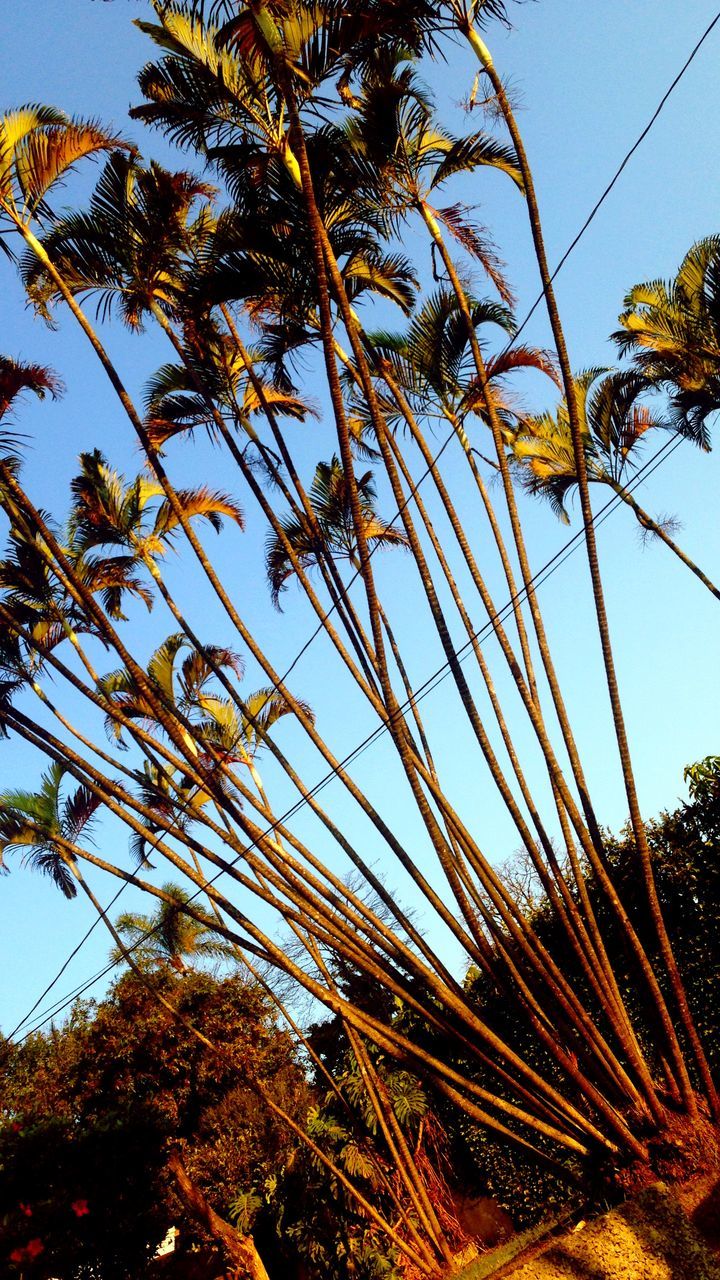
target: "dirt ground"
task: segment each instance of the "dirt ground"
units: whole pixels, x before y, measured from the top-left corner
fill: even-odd
[[[490,1257],[477,1261],[482,1275],[503,1280],[508,1276],[515,1280],[720,1280],[720,1181],[716,1173],[682,1187],[669,1189],[660,1183],[648,1188],[636,1197],[594,1221],[583,1223],[537,1247],[496,1271],[486,1270]],[[473,1280],[474,1267],[469,1267],[461,1280]]]

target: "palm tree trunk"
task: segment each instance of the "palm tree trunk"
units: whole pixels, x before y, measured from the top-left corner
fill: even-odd
[[[53,543],[52,535],[43,526],[42,533],[49,545]],[[115,644],[128,664],[130,662],[129,655],[125,654],[119,647],[119,643],[115,637]],[[61,553],[58,548],[54,548],[53,552],[61,563],[63,558]],[[174,740],[175,735],[173,733],[171,727],[166,727],[166,730]],[[36,523],[40,524],[39,516],[34,511],[33,514]],[[10,479],[9,483],[13,484],[15,482]],[[252,830],[250,832],[251,836],[255,835]],[[94,607],[94,602],[90,602]],[[184,741],[182,745],[184,748]],[[471,952],[472,954],[472,947]]]
[[[225,610],[250,650],[278,691],[285,698],[303,727],[330,767],[390,845],[396,855],[444,921],[465,946],[469,941],[439,894],[435,892],[377,812],[330,751],[302,707],[286,687],[243,623],[183,512],[176,495],[118,374],[89,322],[41,244],[28,228],[19,223],[19,230],[47,270],[92,345],[150,460],[173,510],[204,572]],[[424,798],[415,785],[414,789],[420,812],[434,839],[443,843],[442,837]],[[341,422],[345,422],[341,388],[336,376],[328,372],[334,406]],[[376,641],[382,648],[382,639],[373,591],[369,601]],[[140,687],[148,685],[142,672],[138,669]],[[128,654],[126,664],[135,670],[136,666]],[[390,714],[397,724],[397,707]]]
[[[301,481],[272,406],[267,397],[261,381],[256,374],[250,354],[245,347],[228,307],[223,305],[220,309],[265,415],[282,458],[299,499],[306,519],[317,534],[319,548],[323,548],[324,541],[311,502]],[[343,619],[347,630],[363,664],[370,659],[377,675],[377,660],[350,598],[344,587],[332,555],[321,550],[317,560],[326,579],[334,608]],[[331,577],[334,587],[327,582],[327,574]],[[356,636],[359,640],[362,650],[358,652]],[[344,620],[344,610],[349,614],[349,621]],[[374,684],[371,676],[367,672],[370,684]],[[276,477],[281,480],[279,473],[275,471]]]
[[[540,613],[535,602],[534,590],[529,575],[529,566],[521,554],[522,536],[518,523],[518,550],[523,568],[523,578],[531,605],[536,634],[549,682],[554,690],[554,701],[577,783],[591,839],[586,841],[582,825],[578,825],[578,817],[574,802],[560,772],[556,773],[554,780],[561,798],[577,832],[581,843],[611,902],[623,922],[622,926],[627,932],[629,919],[611,882],[602,852],[602,837],[595,817],[564,704],[556,679]],[[689,1114],[697,1115],[697,1107],[678,1037],[658,982],[637,935],[632,931],[634,935],[633,947],[651,991],[683,1093],[683,1097]],[[485,390],[487,386],[487,378],[464,291],[438,227],[433,225],[435,220],[430,216],[426,220],[440,252],[464,312],[481,386]],[[603,642],[603,652],[606,658],[606,672],[611,672],[616,696],[613,705],[614,714],[619,713],[621,721],[615,720],[617,731],[620,724],[626,748],[628,747],[615,675],[601,584],[599,594],[594,595],[601,608],[597,615],[604,617],[604,632],[601,627],[601,640],[604,634],[607,645]],[[496,448],[502,473],[506,478],[506,491],[509,507],[517,511],[499,425],[496,420]],[[590,549],[588,553],[597,570],[597,576],[593,576],[594,586],[600,583],[597,553],[590,509],[590,526],[586,525],[586,543]],[[574,387],[565,348],[565,365],[559,351],[561,368],[567,368],[570,381],[566,387],[566,393],[572,403],[576,426],[580,426],[574,394]],[[635,816],[642,826],[628,749],[623,762],[630,767],[630,774],[625,773],[626,783],[629,778],[632,782],[632,792],[635,798]],[[530,705],[526,702],[528,713],[534,722],[540,740],[546,739],[545,729]],[[656,927],[665,928],[655,891],[656,910],[651,906],[651,914]],[[491,424],[497,417],[491,393],[487,392],[486,403]],[[676,998],[684,997],[684,990],[675,964],[675,972],[680,985],[679,997],[676,984],[671,981]],[[685,996],[685,1004],[689,1021],[685,1023],[689,1033],[694,1026]],[[642,827],[642,839],[649,859],[649,848],[644,827]],[[695,1030],[694,1048],[704,1056]],[[579,443],[583,468],[586,461],[581,437]],[[704,1074],[705,1083],[712,1082],[705,1059],[706,1070]],[[668,961],[664,948],[663,957],[667,969]],[[654,888],[654,881],[650,867],[650,880]],[[636,832],[636,840],[640,849],[640,840]],[[430,214],[424,205],[425,216]],[[634,812],[631,805],[631,820]],[[633,819],[633,829],[635,833],[635,823]],[[668,937],[667,942],[672,956]],[[609,653],[610,667],[607,661]]]
[[[280,58],[278,69],[286,102],[288,106],[295,149],[301,168],[303,186],[315,250],[316,267],[321,287],[321,325],[326,358],[331,377],[338,378],[332,357],[332,324],[327,293],[327,267],[353,349],[391,484],[397,490],[395,469],[387,446],[384,420],[378,406],[367,362],[350,305],[344,292],[343,282],[315,201],[306,151],[292,86],[286,68]],[[671,1037],[675,1034],[658,983],[638,938],[611,883],[592,839],[587,839],[587,833],[561,772],[557,770],[556,781],[561,798],[591,860],[622,919],[659,1010],[665,1014],[664,1024]],[[403,518],[437,628],[466,711],[473,717],[473,707],[440,611],[435,605],[433,581],[423,569],[424,559],[407,514],[403,510]],[[421,814],[445,869],[448,850],[438,842],[439,832],[409,769],[402,743],[398,743],[401,757]],[[543,726],[536,713],[535,704],[528,698],[526,705],[544,751],[551,753],[546,757],[558,767]],[[343,406],[338,421],[341,449],[348,454],[347,465],[352,465]],[[675,1059],[678,1071],[686,1070],[676,1035],[674,1039]],[[364,577],[369,570],[362,548],[363,540],[357,527],[358,544]],[[652,1083],[646,1066],[643,1064],[648,1091],[652,1095]],[[374,586],[370,577],[366,583],[366,590],[374,600]],[[472,342],[477,346],[471,319],[468,315]],[[398,507],[402,510],[402,493],[395,492]],[[376,651],[383,667],[384,663],[376,637]],[[569,737],[568,750],[572,752],[573,740],[567,723]],[[500,455],[507,465],[500,438]],[[583,786],[584,800],[590,803]],[[478,371],[482,382],[482,363]],[[490,397],[490,412],[495,411]],[[476,734],[479,727],[475,718]]]
[[[338,271],[315,198],[309,163],[293,88],[282,54],[275,59],[278,78],[288,110],[292,145],[299,164],[312,243],[319,298],[320,326],[326,371],[344,471],[347,478],[357,549],[370,618],[381,686],[389,717],[388,724],[419,812],[466,923],[474,931],[474,919],[458,881],[452,849],[441,830],[418,779],[411,745],[407,737],[407,729],[393,691],[385,652],[376,590],[354,471],[349,430],[335,355],[328,271],[342,308],[349,308]],[[469,690],[457,660],[423,555],[407,513],[403,511],[403,518],[433,617],[462,699],[477,732],[479,722]],[[392,484],[394,469],[381,428],[378,435]],[[369,380],[366,390],[371,408],[376,400]],[[366,365],[362,353],[356,350],[359,366]],[[356,327],[350,318],[349,331],[352,337]]]
[[[492,85],[515,147],[524,183],[532,237],[564,384],[585,533],[586,547],[608,690],[632,827],[640,859],[653,924],[672,991],[715,1119],[720,1121],[720,1098],[689,1005],[685,989],[664,920],[655,882],[647,833],[641,814],[613,654],[596,542],[581,421],[578,409],[571,365],[548,262],[532,172],[518,125],[501,79],[483,42],[477,37],[473,47]],[[686,1110],[692,1118],[698,1117],[697,1104],[677,1036],[667,1009],[658,1009],[678,1077]],[[472,27],[463,32],[473,45]]]
[[[196,1220],[220,1247],[228,1264],[248,1280],[270,1280],[267,1272],[251,1235],[243,1235],[215,1212],[201,1189],[192,1181],[178,1152],[174,1151],[168,1156],[167,1167],[173,1178],[174,1184],[184,1208],[191,1218]]]
[[[434,214],[424,202],[420,202],[419,211],[440,254],[463,316],[492,435],[507,508],[519,561],[523,583],[531,614],[541,657],[552,695],[553,701],[580,798],[587,826],[599,856],[603,856],[603,842],[564,701],[555,670],[541,612],[538,604],[504,445],[502,430],[472,318],[466,294]]]
[[[418,737],[429,769],[437,776],[437,773],[423,722],[417,707],[417,701],[396,639],[385,610],[379,602],[380,615],[387,639],[405,691],[406,702],[411,712],[418,733]]]
[[[639,1046],[630,1025],[590,902],[569,824],[566,810],[551,774],[551,782],[561,827],[576,884],[605,974],[609,992],[624,1025],[628,1044],[633,1046],[631,1055],[640,1058]],[[483,596],[484,590],[477,567],[461,524],[433,457],[402,392],[387,367],[382,367],[380,373],[394,397],[432,476],[474,581]],[[541,713],[527,637],[513,572],[498,523],[483,481],[457,422],[451,419],[465,453],[485,507],[499,552],[512,602],[527,675],[528,690]],[[469,621],[437,541],[425,518],[425,523],[476,654],[513,768],[544,848],[548,854],[548,842],[541,829],[534,805],[530,797],[485,664],[469,625]],[[564,883],[550,846],[549,862],[562,887]],[[422,514],[417,488],[405,477]]]
[[[224,907],[268,958],[336,1012],[348,1017],[359,1030],[366,1031],[380,1044],[391,1043],[394,1055],[429,1065],[433,1070],[458,1083],[474,1097],[484,1099],[509,1116],[513,1116],[571,1149],[582,1150],[576,1140],[554,1126],[550,1127],[455,1072],[414,1045],[404,1037],[335,997],[301,970],[255,925],[225,900]],[[463,1003],[454,999],[451,993],[438,987],[432,975],[426,974],[432,987],[437,989],[471,1031],[480,1035],[481,1040],[552,1102],[562,1115],[575,1117],[575,1126],[606,1146],[608,1140],[559,1093],[530,1068]],[[118,797],[142,813],[145,807],[112,784],[105,785],[92,768],[86,764],[78,769],[78,759],[68,747],[51,737],[37,736],[19,711],[8,716],[9,726],[35,745],[41,745],[51,757],[66,763],[70,773],[96,793],[106,806],[143,835],[147,833],[118,802]],[[403,999],[428,1017],[429,1010],[421,1009],[408,988],[397,987],[387,971],[352,948],[346,951],[347,958]],[[87,851],[73,849],[71,851],[96,866],[163,898],[162,892]],[[167,847],[156,842],[156,848],[194,882],[193,870]],[[200,848],[204,856],[238,878],[231,865],[206,848]],[[324,936],[315,931],[317,937],[344,953],[340,936]],[[523,1142],[504,1126],[488,1117],[488,1121],[496,1130]],[[188,906],[188,913],[207,925],[207,918]],[[295,923],[307,929],[307,916],[299,913]],[[496,1059],[480,1053],[481,1060],[493,1068]],[[464,1040],[466,1049],[475,1054],[479,1052],[470,1041]],[[231,940],[249,946],[235,934],[227,934]],[[200,890],[208,890],[208,883],[199,883]],[[437,1022],[437,1016],[430,1013],[430,1022]]]
[[[348,1004],[309,979],[307,974],[290,961],[254,926],[248,931],[255,937],[262,940],[262,954],[272,963],[281,962],[280,967],[297,979],[306,989],[319,998],[338,1014],[349,1018],[357,1028],[401,1061],[410,1061],[422,1071],[430,1069],[442,1077],[440,1084],[452,1081],[469,1092],[472,1097],[487,1101],[509,1116],[516,1117],[526,1124],[579,1154],[587,1154],[587,1149],[563,1131],[535,1120],[509,1103],[462,1076],[404,1038]],[[580,1131],[593,1135],[595,1140],[612,1149],[599,1132],[568,1105],[567,1101],[532,1072],[528,1073],[556,1104],[556,1114],[574,1114]],[[92,864],[165,900],[162,891],[115,867],[89,852],[71,847],[72,856],[79,855]],[[478,1112],[477,1107],[465,1098],[465,1111],[527,1150],[537,1151],[516,1134],[487,1113]],[[225,928],[224,935],[246,947],[250,945]],[[188,906],[188,913],[207,925],[207,919]],[[478,1052],[470,1041],[464,1040],[465,1048],[476,1056]],[[487,1066],[496,1067],[496,1059],[480,1056]],[[531,1093],[521,1087],[520,1091],[533,1103],[538,1104]],[[234,917],[239,914],[227,901],[224,908]],[[511,1052],[510,1058],[523,1065]],[[244,928],[248,923],[238,916]],[[370,975],[377,978],[379,971]],[[499,1047],[503,1042],[495,1040]]]
[[[643,1083],[644,1090],[651,1110],[659,1119],[662,1110],[656,1096],[652,1080],[632,1027],[594,917],[590,908],[589,916],[590,926],[593,930],[604,970],[611,1003],[609,1014],[611,1021],[623,1047]],[[553,783],[557,790],[558,800],[574,817],[575,826],[583,841],[584,830],[566,786],[562,781],[564,791],[560,793],[560,781],[562,776],[549,744],[540,713],[530,697],[515,667],[516,681],[543,748]],[[500,770],[494,770],[493,775],[508,806],[514,806],[510,810],[526,846],[534,857],[534,847],[528,831],[518,824],[522,822]],[[633,930],[634,948],[644,964],[644,970],[656,998],[663,999],[639,940]],[[600,860],[592,842],[586,838],[584,844],[586,853],[594,863],[597,871]],[[494,607],[478,574],[477,583],[478,589],[483,591],[487,609],[491,617],[495,618]],[[508,660],[513,671],[513,657],[503,630],[495,620],[496,633],[508,649]],[[589,904],[581,871],[575,859],[576,875],[581,888],[581,898],[585,898]],[[395,492],[399,511],[406,507],[402,493]],[[406,527],[412,543],[411,529],[406,521]],[[619,901],[616,894],[613,900],[618,907]],[[476,736],[479,729],[474,725]]]
[[[623,485],[613,480],[606,481],[620,499],[628,505],[633,512],[642,528],[655,536],[667,546],[694,575],[698,578],[714,597],[720,600],[720,591],[693,560],[677,545],[664,528],[651,517],[637,502]]]

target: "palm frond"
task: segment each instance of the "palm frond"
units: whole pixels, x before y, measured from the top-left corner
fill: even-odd
[[[202,486],[196,489],[183,489],[175,491],[186,520],[191,520],[195,518],[206,519],[217,533],[221,531],[223,518],[231,519],[241,530],[244,526],[244,518],[241,510],[236,502],[226,494]],[[179,518],[168,501],[162,503],[157,513],[153,532],[158,537],[164,537],[174,532],[179,526]]]
[[[84,832],[84,838],[88,840],[88,827],[101,804],[100,800],[87,786],[81,785],[67,798],[64,804],[62,814],[62,827],[65,838],[72,843],[76,843],[79,836]]]
[[[48,395],[55,401],[62,395],[64,388],[62,381],[50,368],[37,364],[20,361],[0,354],[0,419],[4,418],[19,395],[28,390],[42,400]]]
[[[42,206],[47,193],[79,160],[97,153],[121,148],[133,149],[120,136],[111,134],[97,122],[70,121],[66,123],[46,125],[29,131],[15,149],[14,167],[18,184],[28,211],[33,213]]]
[[[480,166],[488,166],[504,171],[523,192],[524,185],[516,154],[513,147],[499,142],[490,135],[482,131],[453,142],[434,172],[429,188],[433,190],[458,173],[469,172]]]

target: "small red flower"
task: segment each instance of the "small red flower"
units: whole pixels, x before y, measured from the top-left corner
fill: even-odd
[[[90,1213],[87,1200],[85,1199],[78,1199],[71,1204],[71,1208],[75,1215],[79,1218]]]
[[[32,1207],[28,1204],[20,1201],[19,1206],[20,1211],[24,1216],[29,1217],[33,1215]]]
[[[26,1246],[15,1249],[10,1255],[10,1261],[19,1264],[35,1260],[44,1250],[44,1245],[41,1239],[35,1238],[28,1242]]]
[[[22,1133],[22,1125],[18,1122],[13,1122],[11,1126],[12,1132],[18,1134]]]

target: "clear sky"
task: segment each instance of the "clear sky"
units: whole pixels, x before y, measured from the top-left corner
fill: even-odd
[[[516,29],[491,33],[497,63],[523,104],[521,119],[537,178],[551,261],[561,255],[715,11],[715,0],[607,0],[601,4],[540,0],[516,8]],[[627,288],[641,279],[670,275],[693,240],[719,229],[720,28],[707,43],[561,275],[558,290],[576,368],[613,362],[608,341]],[[718,603],[659,546],[641,547],[631,515],[620,511],[602,527],[600,540],[621,681],[644,812],[651,816],[683,794],[682,767],[718,750]],[[127,120],[127,108],[138,100],[134,75],[153,50],[130,20],[146,12],[142,0],[18,0],[0,10],[4,107],[39,100],[112,124],[139,143],[144,153],[169,162],[164,140]],[[60,405],[24,408],[21,426],[36,438],[26,466],[34,500],[61,513],[78,452],[99,442],[114,463],[128,469],[139,466],[134,444],[78,333],[66,321],[52,334],[25,311],[20,286],[1,261],[0,350],[54,365],[68,385]],[[577,553],[543,587],[542,599],[602,819],[616,829],[626,817],[599,668],[583,556]],[[15,857],[12,874],[0,881],[1,1028],[7,1033],[33,1002],[91,919],[82,904],[66,904],[49,884],[21,868]],[[679,541],[716,581],[720,578],[717,455],[703,456],[684,445],[637,495],[652,513],[680,517]],[[242,545],[231,534],[219,544],[219,564],[234,579],[248,617],[271,639],[277,665],[286,665],[311,629],[310,617],[296,598],[279,617],[270,607],[257,563],[262,530],[250,512]],[[477,802],[485,847],[501,862],[515,843],[484,782],[465,767],[467,739],[445,685],[425,703],[428,720],[449,761],[450,788],[464,806]],[[490,228],[511,271],[522,316],[538,291],[523,210],[506,185],[492,180],[478,190],[462,188],[461,199],[484,201],[479,215]],[[328,688],[320,644],[298,667],[295,687],[313,704],[338,753],[351,748],[372,725],[366,714]],[[436,647],[416,632],[405,571],[389,558],[379,571],[409,650],[414,681],[419,684],[439,663]],[[133,391],[168,354],[154,334],[139,342],[114,327],[108,341]],[[475,69],[463,50],[426,72],[445,112],[464,128],[458,105],[470,88]],[[380,803],[393,804],[397,782],[390,747],[386,742],[364,754],[356,774]],[[535,506],[527,511],[533,566],[540,566],[568,537],[547,509]],[[16,746],[0,743],[1,786],[33,786],[40,773],[38,760]],[[199,446],[197,452],[173,456],[174,476],[231,484],[217,455]],[[58,985],[60,995],[100,967],[109,947],[99,928]],[[528,328],[528,340],[548,343],[546,324],[539,315]],[[172,628],[164,620],[146,632],[146,649]],[[312,438],[300,447],[309,470],[320,455]],[[301,815],[296,830],[312,838],[313,825]],[[322,776],[319,761],[309,761],[307,780]],[[108,825],[102,840],[124,840],[124,835]],[[198,584],[195,605],[200,612],[206,605]]]

